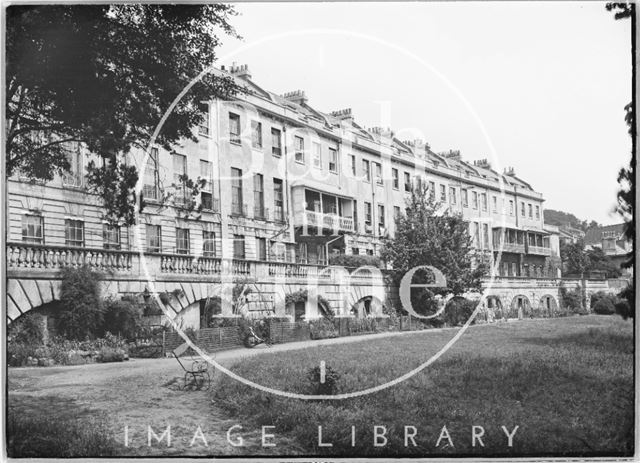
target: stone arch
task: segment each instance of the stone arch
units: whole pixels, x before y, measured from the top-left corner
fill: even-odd
[[[57,335],[60,325],[58,321],[59,319],[59,313],[61,304],[59,300],[54,299],[37,307],[34,307],[11,320],[9,326],[14,323],[18,323],[23,318],[30,314],[38,314],[45,342],[51,337]]]
[[[383,314],[383,302],[379,298],[374,295],[369,295],[361,298],[353,304],[351,306],[350,311],[350,315],[354,316],[358,318],[362,318],[380,316]]]
[[[205,298],[198,300],[199,312],[200,328],[208,328],[214,319],[222,315],[223,307],[222,297],[218,296],[209,296]]]
[[[349,315],[353,307],[359,302],[365,298],[368,297],[376,298],[380,303],[380,309],[379,313],[382,314],[382,303],[385,299],[385,292],[384,287],[380,286],[366,285],[353,285],[349,287],[349,291],[346,297],[344,308],[346,311],[345,315]]]
[[[553,295],[549,294],[544,294],[539,298],[538,311],[538,316],[543,317],[552,317],[556,315],[558,311],[559,307],[558,303],[556,299]]]
[[[60,299],[60,280],[46,279],[48,280],[21,279],[7,279],[6,299],[7,309],[7,322],[10,323],[29,311],[40,307]]]
[[[529,318],[533,316],[532,307],[531,303],[528,297],[522,294],[518,294],[512,298],[508,313],[506,318],[516,318],[520,319],[525,318]]]
[[[485,304],[487,312],[487,321],[491,321],[505,318],[505,312],[501,298],[497,295],[493,294],[486,297],[486,301]]]
[[[335,312],[329,300],[324,295],[319,292],[315,292],[317,307],[312,307],[309,302],[309,293],[307,287],[300,287],[299,289],[282,294],[285,309],[285,313],[279,315],[284,315],[290,318],[294,321],[303,321],[323,317],[332,317]]]

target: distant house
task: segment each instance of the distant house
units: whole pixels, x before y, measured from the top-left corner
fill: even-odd
[[[600,248],[614,263],[621,264],[627,260],[627,256],[633,249],[632,241],[627,239],[624,233],[625,227],[624,223],[611,225],[588,229],[584,237],[585,249],[589,249]],[[631,273],[631,269],[622,269],[626,273]]]
[[[585,232],[579,229],[566,225],[559,227],[559,237],[560,243],[564,245],[564,244],[575,243],[581,238],[585,238]]]

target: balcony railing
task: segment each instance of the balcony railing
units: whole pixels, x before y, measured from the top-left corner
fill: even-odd
[[[546,247],[538,246],[530,246],[532,245],[528,246],[528,253],[537,255],[550,256],[551,254],[551,249]]]
[[[349,232],[354,231],[353,219],[350,217],[343,217],[336,214],[328,214],[312,211],[304,211],[304,217],[297,216],[302,220],[296,223],[300,225],[317,226],[321,226],[328,229],[335,230],[347,231]]]
[[[511,243],[505,243],[502,247],[502,252],[525,253],[525,245],[523,244]],[[495,251],[499,251],[501,247],[500,243],[497,244],[493,246]]]
[[[269,209],[264,207],[265,206],[256,205],[258,206],[254,206],[254,218],[258,220],[268,221],[269,219]]]
[[[247,204],[245,203],[241,205],[236,203],[232,203],[232,210],[231,212],[232,216],[243,217],[249,217],[248,211],[249,209]]]
[[[282,207],[274,207],[273,216],[273,221],[278,222],[284,222],[284,212]]]

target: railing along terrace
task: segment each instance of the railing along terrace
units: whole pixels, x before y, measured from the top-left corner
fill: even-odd
[[[136,253],[129,251],[112,250],[106,249],[79,248],[27,243],[7,243],[7,268],[16,268],[60,269],[68,267],[79,267],[86,265],[93,269],[115,271],[128,271],[132,269],[132,261]]]
[[[221,274],[221,259],[213,257],[197,257],[189,255],[160,254],[160,272],[165,273],[194,274],[213,275],[217,275]],[[148,256],[153,257],[150,253]]]
[[[146,252],[143,257],[147,271],[151,274],[178,275],[202,275],[221,276],[226,268],[234,276],[262,279],[285,278],[304,280],[341,281],[346,276],[340,273],[346,271],[353,279],[362,281],[371,279],[374,275],[369,269],[346,268],[342,269],[328,265],[273,261],[260,261],[235,258],[225,262],[219,257],[182,254]],[[79,267],[86,265],[95,270],[139,275],[144,270],[140,265],[140,254],[136,251],[129,251],[95,248],[82,248],[25,243],[7,243],[7,270],[33,270],[37,271],[58,270],[68,267]]]

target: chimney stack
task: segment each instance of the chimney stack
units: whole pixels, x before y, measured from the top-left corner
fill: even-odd
[[[444,157],[448,159],[452,159],[454,160],[461,161],[461,154],[460,150],[453,150],[451,149],[447,152],[438,153],[443,157]]]
[[[339,119],[342,121],[353,122],[353,118],[352,109],[350,108],[340,110],[331,112],[330,115]]]
[[[302,90],[297,90],[291,92],[285,93],[282,97],[294,103],[301,105],[305,104],[308,102],[308,98],[306,96],[304,91]]]
[[[484,159],[476,160],[474,160],[473,164],[478,167],[489,169],[491,169],[491,165],[487,159],[485,157]]]
[[[251,79],[251,74],[247,64],[243,65],[237,66],[235,62],[233,62],[232,66],[229,68],[229,72],[233,75],[237,77],[247,79]]]
[[[394,136],[394,132],[389,128],[373,127],[368,129],[369,133],[375,134],[381,137],[387,138],[391,138]]]

